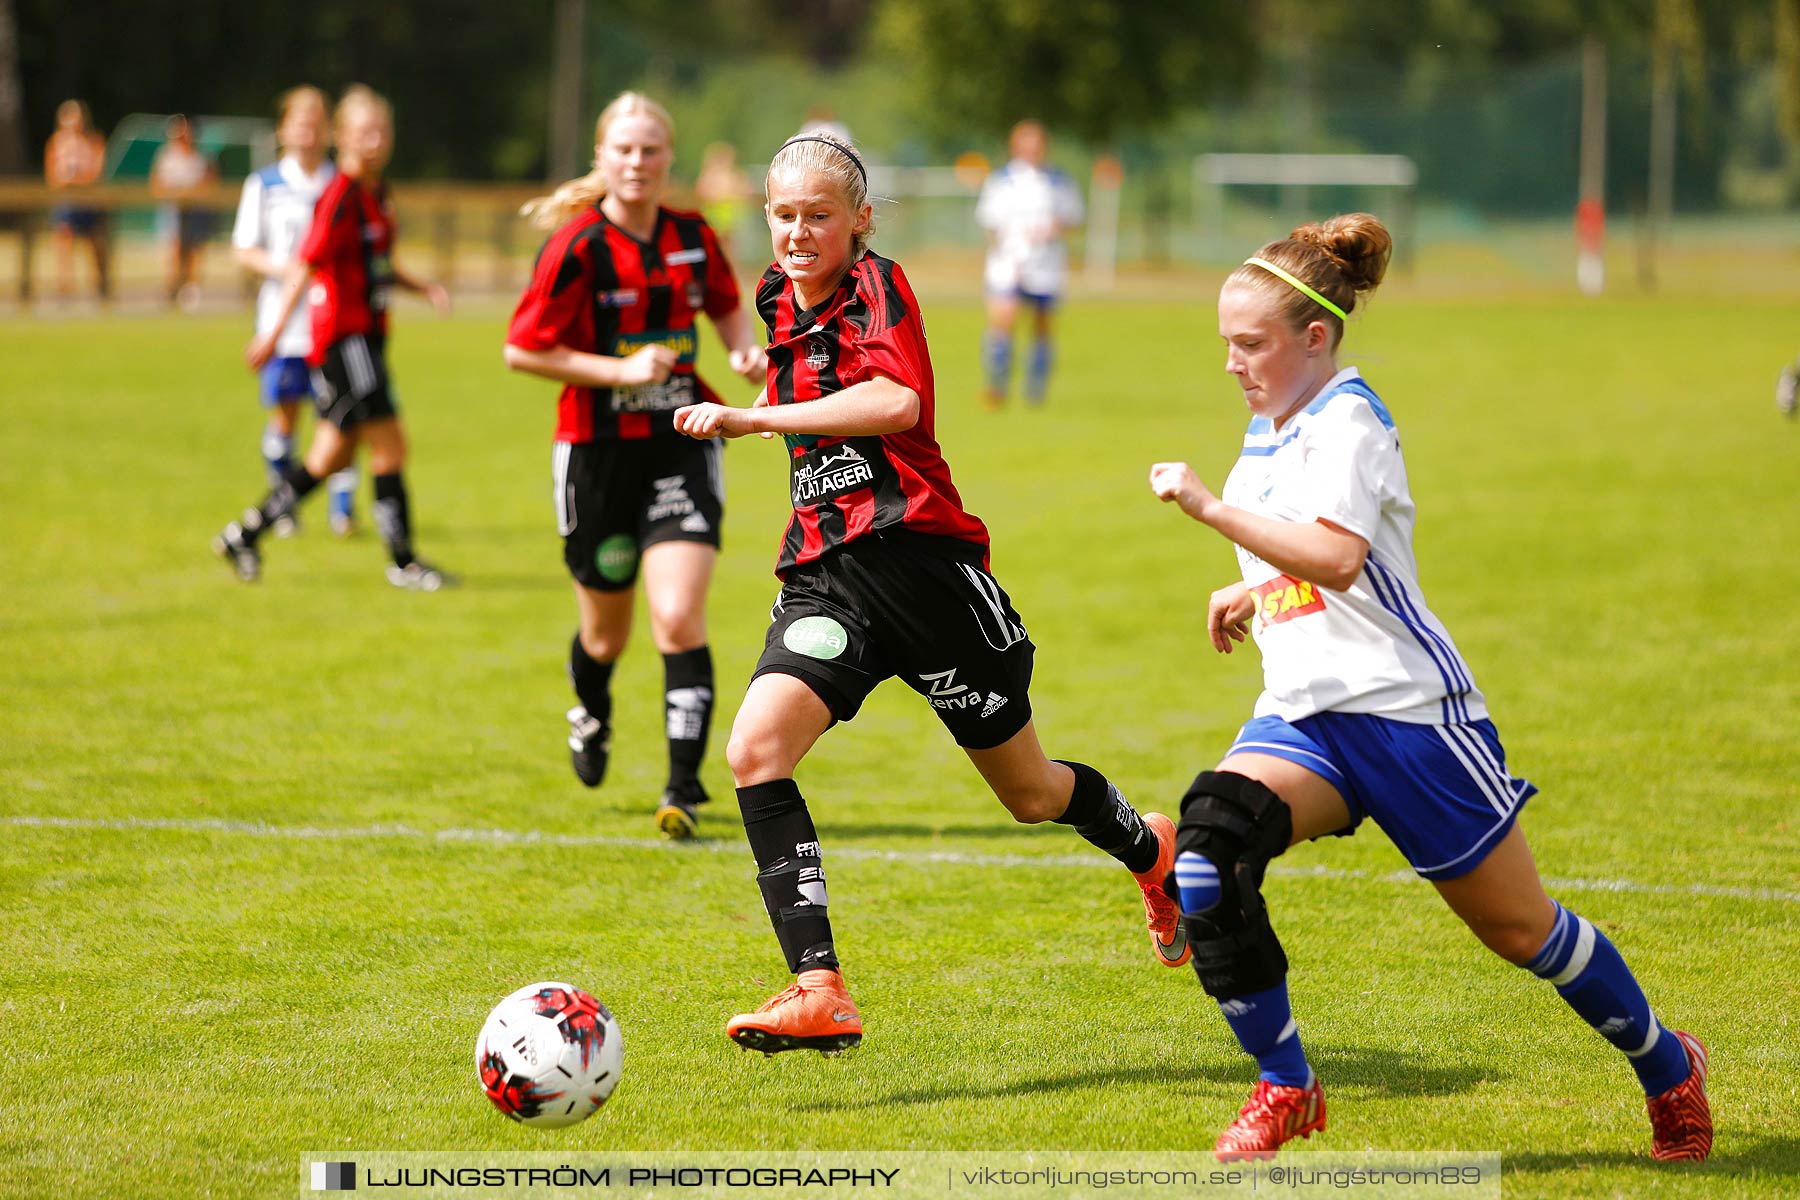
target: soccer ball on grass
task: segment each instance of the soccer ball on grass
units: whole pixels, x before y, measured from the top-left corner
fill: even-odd
[[[520,989],[505,997],[488,1016],[477,1041],[475,1060],[482,1087],[492,1103],[513,1120],[550,1129],[582,1121],[605,1104],[619,1081],[622,1065],[622,1042],[619,1027],[610,1012],[591,994],[564,982],[541,982]]]

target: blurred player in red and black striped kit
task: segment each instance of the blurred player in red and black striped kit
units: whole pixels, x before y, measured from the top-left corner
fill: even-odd
[[[1143,818],[1100,772],[1084,764],[1048,759],[1037,740],[1028,694],[1034,651],[1017,611],[988,570],[988,530],[962,506],[936,438],[932,367],[916,299],[899,266],[864,249],[873,225],[866,169],[848,140],[821,132],[792,137],[775,156],[768,175],[766,208],[776,259],[758,289],[757,307],[770,332],[768,387],[750,410],[705,402],[676,412],[675,427],[695,438],[781,434],[790,453],[792,515],[776,571],[783,581],[761,658],[734,724],[728,754],[763,897],[795,982],[758,1009],[730,1020],[727,1035],[750,1049],[839,1051],[861,1041],[862,1020],[843,983],[829,922],[818,834],[794,778],[797,765],[832,724],[853,719],[869,692],[895,675],[926,698],[1015,820],[1063,822],[1137,875],[1158,960],[1177,967],[1189,957],[1175,907],[1159,886],[1174,857],[1174,823],[1157,813]]]
[[[629,640],[637,575],[643,573],[654,642],[663,658],[670,775],[655,818],[666,836],[686,839],[697,830],[696,806],[708,799],[698,777],[711,721],[714,685],[704,607],[720,541],[723,494],[719,439],[698,444],[675,433],[672,414],[681,406],[717,399],[696,373],[699,314],[708,315],[726,347],[732,369],[759,382],[767,366],[731,270],[714,232],[700,215],[661,206],[673,154],[673,126],[665,109],[640,94],[627,91],[606,107],[596,125],[596,167],[526,210],[552,229],[511,323],[504,352],[507,366],[561,382],[553,464],[556,513],[579,608],[579,627],[570,649],[569,673],[579,702],[568,714],[573,767],[584,785],[600,785],[610,756],[612,668]]]
[[[408,498],[402,475],[406,447],[385,359],[388,291],[394,285],[426,295],[441,314],[448,311],[449,298],[441,287],[403,272],[393,259],[394,217],[382,174],[393,152],[392,108],[377,92],[359,85],[346,90],[336,109],[338,173],[321,195],[309,230],[285,274],[280,302],[268,329],[253,341],[245,354],[250,366],[259,370],[273,357],[280,332],[311,279],[313,397],[320,418],[304,461],[291,467],[260,504],[229,525],[214,539],[214,551],[231,563],[241,579],[253,582],[261,572],[257,542],[281,517],[289,515],[326,477],[352,463],[359,444],[367,444],[375,497],[374,522],[393,560],[386,573],[391,583],[406,590],[437,591],[448,581],[443,573],[419,560],[413,552]]]

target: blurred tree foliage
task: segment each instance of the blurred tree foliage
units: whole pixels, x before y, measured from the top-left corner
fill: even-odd
[[[670,104],[681,132],[678,173],[690,176],[707,141],[731,141],[754,163],[809,116],[833,115],[885,162],[939,162],[969,147],[997,154],[1005,128],[1027,114],[1050,122],[1062,153],[1110,147],[1141,167],[1158,161],[1174,177],[1194,149],[1393,150],[1418,156],[1429,180],[1451,182],[1471,205],[1508,207],[1523,195],[1518,163],[1540,160],[1545,180],[1562,180],[1572,159],[1578,47],[1585,34],[1599,33],[1612,55],[1614,177],[1641,169],[1651,53],[1674,55],[1680,87],[1681,200],[1708,204],[1733,172],[1794,170],[1800,138],[1800,0],[1157,0],[580,0],[587,5],[584,106],[594,113],[619,89],[639,86]],[[28,147],[42,145],[60,99],[85,98],[104,129],[129,111],[269,114],[278,91],[303,80],[334,90],[360,79],[390,94],[398,113],[397,171],[408,176],[523,179],[544,173],[553,0],[309,0],[303,5],[249,5],[237,0],[14,0]],[[1538,188],[1548,211],[1565,201]]]
[[[1216,0],[1163,0],[1155,4],[1086,0],[1048,4],[1033,0],[887,0],[878,25],[883,55],[900,64],[924,117],[943,135],[1001,131],[1023,116],[1034,116],[1093,142],[1106,142],[1123,129],[1159,126],[1170,114],[1237,90],[1249,79],[1254,54],[1247,5]]]

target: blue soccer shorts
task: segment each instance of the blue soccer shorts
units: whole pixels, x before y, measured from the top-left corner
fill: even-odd
[[[1415,724],[1368,714],[1324,712],[1292,721],[1274,716],[1255,718],[1240,728],[1229,753],[1263,753],[1301,765],[1330,782],[1342,794],[1351,814],[1350,834],[1366,815],[1387,834],[1419,876],[1433,880],[1453,879],[1472,871],[1511,828],[1523,803],[1538,790],[1530,782],[1510,776],[1497,732],[1490,720],[1444,724]]]
[[[260,398],[264,408],[271,407],[283,401],[311,398],[312,393],[311,377],[306,361],[301,357],[276,357],[269,360],[259,371]]]

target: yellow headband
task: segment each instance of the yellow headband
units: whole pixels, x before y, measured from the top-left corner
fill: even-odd
[[[1334,314],[1341,320],[1347,320],[1347,313],[1337,305],[1313,288],[1280,266],[1259,257],[1253,257],[1246,260],[1244,265],[1256,265],[1280,278],[1330,312]]]

